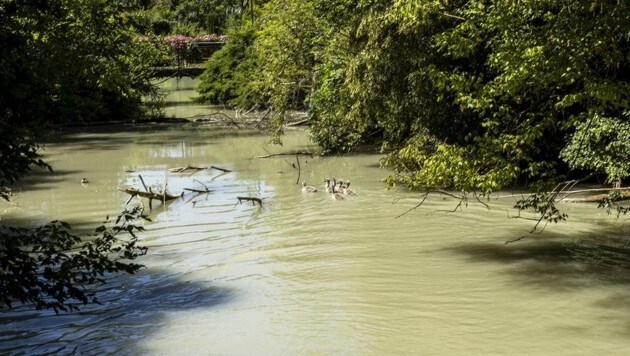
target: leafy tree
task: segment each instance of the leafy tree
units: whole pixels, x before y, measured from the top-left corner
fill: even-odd
[[[237,107],[250,107],[255,104],[263,102],[260,91],[256,86],[256,78],[259,72],[259,67],[257,63],[257,59],[254,55],[252,45],[256,36],[254,29],[248,22],[242,22],[239,27],[234,27],[228,32],[229,40],[223,47],[212,55],[205,64],[205,69],[196,90],[200,93],[198,100],[215,104],[224,104]]]
[[[150,81],[150,65],[158,58],[159,50],[150,43],[138,41],[130,13],[137,8],[126,3],[112,0],[87,0],[35,1],[0,0],[0,84],[4,90],[0,100],[0,177],[0,198],[9,199],[10,191],[7,187],[27,174],[32,165],[51,168],[40,158],[39,144],[55,125],[100,120],[143,118],[147,113],[142,104],[142,97],[156,93]],[[16,300],[25,303],[34,303],[37,308],[52,308],[56,310],[76,309],[73,302],[97,301],[86,288],[92,283],[100,282],[105,272],[135,272],[141,266],[121,261],[135,258],[145,250],[135,246],[134,226],[127,223],[133,214],[122,215],[123,226],[96,229],[101,236],[86,243],[70,232],[68,224],[55,222],[33,230],[5,226],[0,229],[0,304],[9,306]],[[132,239],[119,246],[117,235],[124,230],[132,234]]]
[[[327,151],[347,151],[360,144],[380,142],[387,156],[381,163],[395,172],[388,181],[390,185],[401,183],[417,190],[449,189],[486,194],[516,184],[531,184],[534,189],[591,173],[604,175],[607,182],[618,184],[629,177],[629,129],[630,7],[627,2],[595,0],[558,1],[390,0],[377,2],[365,0],[305,1],[273,0],[263,7],[253,48],[259,69],[256,86],[264,94],[259,98],[276,109],[275,132],[280,134],[286,110],[305,107],[309,110],[312,138]],[[211,83],[213,77],[207,76],[204,85]]]
[[[138,240],[136,233],[143,230],[142,226],[135,225],[134,221],[141,215],[138,209],[130,211],[126,211],[117,218],[115,225],[107,225],[109,220],[96,229],[86,242],[70,231],[70,226],[64,222],[57,221],[35,228],[24,228],[0,226],[0,307],[11,307],[16,302],[33,305],[37,309],[52,309],[56,312],[78,310],[80,304],[99,303],[96,294],[96,285],[105,283],[107,274],[119,272],[135,273],[143,266],[130,261],[146,253],[147,248],[135,246]]]

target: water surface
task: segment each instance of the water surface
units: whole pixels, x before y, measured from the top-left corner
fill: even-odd
[[[116,188],[141,187],[138,175],[148,184],[177,194],[185,187],[200,188],[205,183],[213,192],[206,195],[187,195],[164,206],[155,203],[142,240],[150,252],[140,261],[147,266],[139,275],[114,277],[99,295],[103,305],[83,307],[82,312],[55,316],[53,312],[34,312],[23,306],[0,314],[0,353],[169,354],[489,354],[584,355],[625,353],[630,348],[630,265],[627,220],[618,220],[589,205],[565,205],[571,222],[548,227],[545,233],[505,246],[504,241],[526,234],[532,222],[507,218],[512,201],[490,202],[491,210],[473,202],[459,212],[444,213],[458,205],[453,199],[430,198],[424,207],[396,219],[419,202],[417,194],[384,190],[382,180],[387,173],[378,167],[379,154],[362,154],[345,157],[300,156],[300,179],[321,187],[324,175],[350,179],[359,194],[337,202],[324,193],[301,194],[295,157],[256,158],[269,152],[318,151],[301,129],[287,132],[283,147],[267,145],[268,138],[257,132],[212,128],[200,130],[184,125],[113,132],[86,132],[67,135],[61,142],[48,144],[45,158],[55,167],[55,174],[40,172],[22,182],[12,205],[1,203],[1,221],[28,224],[62,218],[83,231],[121,210],[128,197]],[[186,165],[223,167],[234,171],[225,175],[214,169],[187,175],[169,173],[167,169]],[[263,208],[237,202],[237,195],[263,198]],[[79,183],[85,176],[91,183]]]

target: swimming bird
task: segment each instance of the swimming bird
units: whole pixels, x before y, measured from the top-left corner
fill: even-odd
[[[331,194],[331,198],[334,200],[344,200],[344,198],[342,194],[340,193],[332,192]]]
[[[328,193],[333,193],[333,186],[331,186],[331,181],[330,177],[327,176],[324,178],[325,188]]]
[[[305,181],[303,181],[302,184],[302,192],[307,193],[313,193],[318,191],[317,188],[316,188],[312,186],[307,186]]]
[[[348,180],[346,180],[346,187],[344,189],[343,193],[347,195],[353,195],[357,193],[354,190],[350,189],[350,181]]]
[[[88,179],[84,177],[85,178],[82,178],[80,182],[82,183],[80,184],[84,184],[89,183]]]

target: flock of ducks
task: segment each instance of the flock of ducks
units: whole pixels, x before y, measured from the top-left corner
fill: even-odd
[[[324,179],[324,186],[327,193],[331,194],[331,198],[334,200],[343,200],[345,195],[353,195],[357,193],[354,190],[350,188],[350,181],[348,180],[345,181],[341,180],[337,181],[333,176],[332,180],[330,177],[326,176]],[[315,193],[319,190],[315,187],[306,185],[306,182],[302,182],[302,192],[307,193]]]

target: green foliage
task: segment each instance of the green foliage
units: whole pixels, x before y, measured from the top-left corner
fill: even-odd
[[[602,172],[611,183],[628,177],[630,73],[630,6],[627,2],[582,0],[568,2],[546,1],[485,1],[477,0],[439,1],[391,0],[378,2],[363,0],[305,1],[273,0],[265,5],[259,17],[257,36],[253,39],[254,73],[255,84],[240,82],[206,91],[215,102],[238,97],[239,87],[255,86],[261,95],[257,98],[275,109],[275,134],[281,133],[285,113],[292,109],[309,109],[312,138],[327,151],[348,151],[359,144],[380,142],[387,157],[382,164],[394,171],[389,184],[403,183],[414,189],[449,188],[480,191],[485,194],[519,183],[555,182],[577,173]],[[204,77],[206,88],[216,78],[223,84],[225,74]],[[237,65],[221,66],[223,72]]]
[[[263,101],[255,81],[259,69],[256,58],[253,54],[252,45],[255,39],[255,30],[246,22],[240,26],[232,28],[228,33],[229,41],[218,51],[214,53],[205,65],[205,71],[200,77],[200,83],[196,89],[200,94],[198,100],[215,104],[222,104],[239,107],[250,107],[255,104]]]
[[[530,211],[539,216],[538,223],[545,221],[546,223],[551,222],[556,223],[559,221],[568,219],[568,215],[559,211],[555,204],[555,202],[558,194],[544,192],[533,194],[526,198],[518,201],[514,207],[519,211]],[[537,224],[533,231],[536,231],[539,224]]]
[[[78,310],[78,304],[99,303],[94,290],[97,284],[104,284],[108,274],[120,272],[135,273],[143,266],[129,262],[146,253],[147,248],[136,246],[138,239],[136,233],[144,229],[140,226],[133,223],[140,215],[139,209],[123,212],[112,226],[108,220],[84,241],[72,233],[68,223],[57,221],[35,228],[23,228],[0,226],[0,307],[10,307],[17,301],[23,304],[31,304],[37,309],[52,309],[56,312]]]
[[[5,122],[15,121],[21,124],[40,122],[69,122],[102,120],[114,117],[137,118],[142,117],[141,98],[153,90],[148,77],[149,67],[156,52],[148,43],[136,40],[136,34],[128,30],[129,20],[120,3],[112,0],[70,0],[52,3],[29,3],[5,0],[0,9],[5,20],[0,30],[0,64],[4,69],[1,75],[3,86],[9,90],[8,95],[0,99],[0,106],[3,110],[0,119]]]
[[[601,117],[597,114],[589,120],[578,125],[568,144],[561,153],[562,157],[571,167],[605,174],[610,183],[619,182],[625,178],[630,177],[630,120],[626,119],[630,115],[627,111],[625,121],[615,118]]]
[[[174,17],[180,24],[197,29],[197,32],[216,33],[222,33],[226,28],[227,23],[232,19],[236,17],[241,10],[242,1],[233,0],[180,0],[174,10]],[[176,33],[184,34],[181,31]],[[194,35],[192,33],[186,35]]]
[[[29,2],[10,0],[1,0],[0,5],[0,67],[0,82],[4,90],[0,100],[0,134],[3,138],[0,148],[0,187],[10,184],[27,172],[29,164],[44,165],[39,159],[37,142],[43,138],[52,125],[87,121],[121,119],[138,119],[145,115],[142,105],[142,97],[156,93],[149,79],[150,67],[160,52],[151,44],[137,40],[137,35],[129,29],[133,25],[125,10],[132,10],[113,0],[68,0],[52,2]]]

